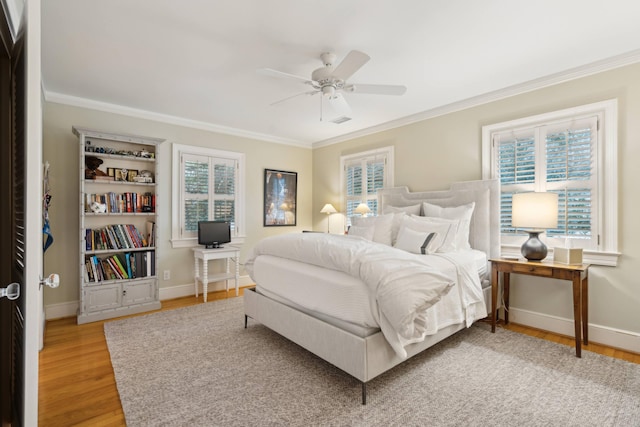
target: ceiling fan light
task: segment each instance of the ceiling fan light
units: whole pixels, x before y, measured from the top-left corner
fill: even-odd
[[[330,98],[334,96],[335,92],[335,87],[332,85],[322,86],[322,92],[323,96]]]

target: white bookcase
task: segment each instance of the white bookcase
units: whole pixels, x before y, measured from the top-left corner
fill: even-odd
[[[101,320],[160,308],[157,272],[156,226],[159,206],[157,198],[157,148],[163,139],[104,132],[73,126],[72,131],[79,139],[79,219],[79,305],[77,319],[78,324]]]

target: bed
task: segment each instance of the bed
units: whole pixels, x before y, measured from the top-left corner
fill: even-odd
[[[267,238],[252,249],[245,265],[257,286],[244,293],[245,329],[249,318],[253,319],[315,354],[360,381],[362,386],[362,404],[366,404],[367,382],[413,356],[472,324],[492,311],[489,258],[499,256],[499,188],[496,179],[453,183],[448,191],[410,192],[405,186],[378,190],[378,210],[383,213],[377,221],[394,217],[392,245],[407,241],[405,224],[415,220],[418,207],[422,217],[441,213],[444,218],[463,206],[474,206],[467,221],[448,221],[467,228],[468,246],[455,252],[434,253],[426,257],[414,254],[427,253],[435,238],[446,233],[430,233],[422,248],[413,253],[391,248],[379,234],[374,238],[364,226],[354,225],[350,231],[354,236],[340,236],[323,233],[295,233]],[[458,249],[467,242],[456,240]],[[404,221],[398,230],[398,218]]]

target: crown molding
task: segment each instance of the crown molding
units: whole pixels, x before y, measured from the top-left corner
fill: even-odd
[[[640,62],[640,49],[636,50],[557,73],[467,99],[438,107],[392,121],[337,137],[313,143],[311,147],[315,149],[403,126],[474,107],[562,83],[633,64]]]
[[[129,116],[197,129],[268,142],[305,148],[316,149],[400,127],[507,98],[595,74],[640,62],[640,49],[636,50],[526,82],[438,107],[378,125],[332,138],[311,143],[268,135],[174,116],[71,96],[46,90],[42,83],[42,90],[45,101]]]
[[[309,143],[284,138],[280,138],[270,135],[247,131],[235,128],[218,125],[144,110],[132,108],[120,105],[101,102],[85,98],[76,97],[46,90],[43,83],[42,90],[44,96],[44,100],[48,102],[90,109],[144,119],[218,133],[268,142],[305,148],[312,148]]]

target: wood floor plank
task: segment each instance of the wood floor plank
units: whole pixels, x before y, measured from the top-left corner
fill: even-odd
[[[75,317],[47,321],[44,347],[39,356],[39,426],[48,427],[67,426],[124,426],[125,422],[109,354],[104,335],[104,321],[81,325],[77,325]],[[575,343],[573,338],[510,323],[499,327],[573,347]],[[604,346],[594,343],[584,346],[583,349],[640,364],[640,355]],[[194,305],[202,303],[202,298],[185,297],[162,302],[162,311]],[[208,301],[232,297],[234,292],[209,292]]]

